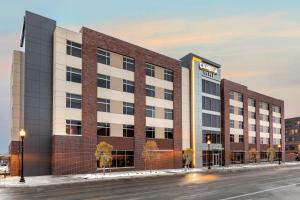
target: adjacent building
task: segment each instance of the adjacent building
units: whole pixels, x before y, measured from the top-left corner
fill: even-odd
[[[11,82],[11,115],[10,170],[12,175],[19,175],[20,153],[19,132],[23,127],[26,131],[24,150],[24,172],[26,176],[30,175],[91,173],[97,171],[97,162],[95,156],[96,145],[101,141],[105,141],[113,145],[113,159],[111,165],[112,170],[140,170],[145,168],[142,153],[144,145],[148,140],[155,140],[159,148],[159,158],[154,167],[160,169],[182,167],[182,150],[189,148],[193,149],[193,167],[202,167],[210,164],[216,166],[248,162],[246,154],[253,147],[260,153],[260,160],[265,160],[267,149],[281,144],[284,150],[284,109],[283,101],[250,91],[246,87],[227,80],[221,80],[221,65],[200,56],[191,53],[178,60],[84,27],[78,33],[58,26],[54,20],[26,11],[20,44],[24,51],[13,51]]]
[[[275,160],[280,158],[279,157],[281,153],[283,162],[285,158],[284,155],[285,146],[284,139],[285,138],[284,131],[285,126],[284,119],[284,101],[277,99],[249,90],[246,86],[224,79],[221,80],[222,117],[222,142],[224,149],[224,165],[245,163],[252,162],[259,162],[268,161],[268,151],[271,149],[275,150]],[[254,160],[250,159],[248,154],[251,149],[256,151],[257,155]]]
[[[285,135],[286,141],[285,139],[286,149],[286,160],[293,161],[298,157],[299,160],[300,146],[300,117],[297,117],[293,118],[285,119]]]

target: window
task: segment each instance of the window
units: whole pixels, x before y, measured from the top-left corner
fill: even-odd
[[[235,128],[234,124],[234,120],[230,120],[230,128]]]
[[[146,137],[149,138],[155,138],[155,128],[153,127],[146,127]]]
[[[274,117],[273,115],[273,122],[276,123],[281,123],[281,118],[277,117]]]
[[[277,128],[273,127],[273,134],[281,134],[281,128]],[[296,130],[297,130],[297,129],[296,128]]]
[[[98,63],[107,64],[105,65],[110,65],[110,52],[107,51],[103,49],[98,48],[97,51],[97,59]]]
[[[277,145],[281,143],[281,139],[275,138],[273,138],[273,145]]]
[[[110,101],[109,99],[99,98],[97,100],[97,110],[101,112],[110,112]]]
[[[110,136],[110,124],[108,123],[104,123],[98,122],[97,125],[97,135],[102,136]]]
[[[260,132],[269,133],[270,132],[270,128],[266,126],[260,126]]]
[[[134,167],[134,151],[122,150],[113,150],[112,153],[112,161],[110,167],[113,168],[127,168]],[[99,169],[99,161],[97,161],[97,166]]]
[[[244,141],[244,136],[243,135],[239,135],[239,143],[243,143]]]
[[[82,45],[78,43],[67,40],[67,44],[66,49],[68,55],[70,55],[81,58],[82,56]]]
[[[256,119],[256,113],[254,112],[249,111],[249,118],[252,119]]]
[[[231,90],[229,94],[230,98],[230,99],[234,100],[234,92],[232,91]]]
[[[249,144],[256,144],[256,137],[254,137],[250,136],[249,139]]]
[[[124,124],[123,127],[123,137],[134,137],[134,125],[130,125]]]
[[[202,97],[202,108],[206,110],[218,112],[220,112],[220,100],[207,97],[203,96]]]
[[[233,114],[234,114],[234,106],[230,105],[230,113]]]
[[[234,143],[235,142],[234,139],[234,134],[230,134],[230,142]]]
[[[245,153],[243,152],[232,152],[231,155],[231,163],[234,164],[243,164],[244,162]]]
[[[68,120],[70,119],[66,120],[66,134],[73,135],[81,135],[81,121],[75,120]]]
[[[269,115],[262,114],[258,115],[260,116],[260,120],[265,121],[267,121],[268,123],[269,119]]]
[[[66,80],[69,81],[77,83],[81,83],[81,70],[79,69],[74,68],[67,66],[66,69]]]
[[[208,127],[220,128],[220,117],[219,115],[215,115],[204,113],[202,115],[203,122],[202,120],[202,125]]]
[[[267,152],[260,152],[260,160],[263,161],[267,161],[268,160],[268,156]]]
[[[165,115],[165,119],[168,119],[173,120],[173,111],[174,110],[170,109],[165,108],[164,111]]]
[[[155,97],[155,86],[147,85],[146,86],[146,96]]]
[[[169,100],[171,100],[172,102],[173,98],[173,91],[172,90],[164,89],[164,99]]]
[[[134,82],[132,81],[127,80],[123,80],[123,92],[134,93]]]
[[[134,59],[127,57],[123,57],[123,69],[134,72],[135,70],[135,63]]]
[[[238,101],[243,102],[243,95],[239,93],[238,94]]]
[[[98,74],[97,77],[97,83],[98,87],[100,87],[110,89],[110,76],[105,75],[101,74]]]
[[[173,129],[171,128],[165,128],[164,132],[165,134],[165,138],[168,139],[173,139]]]
[[[150,64],[146,64],[146,75],[148,76],[155,77],[155,66]]]
[[[248,105],[254,107],[256,106],[256,103],[254,99],[249,98],[248,101]]]
[[[173,71],[168,69],[164,69],[164,80],[166,80],[172,82],[173,82]]]
[[[238,121],[238,125],[239,129],[243,129],[243,122],[242,121]]]
[[[260,104],[260,108],[265,110],[269,110],[268,105],[267,103],[261,102]]]
[[[127,102],[123,102],[123,114],[132,115],[134,115],[134,104],[132,103]]]
[[[154,118],[155,116],[155,107],[153,106],[146,106],[146,117],[150,117]]]
[[[220,136],[220,132],[218,131],[213,131],[203,130],[203,143],[207,143],[208,139],[212,142],[211,143],[215,144],[219,144],[221,143]]]
[[[256,125],[254,124],[250,124],[250,131],[256,131]]]
[[[269,144],[269,138],[267,138],[261,137],[260,140],[260,144]]]
[[[220,84],[219,84],[209,81],[202,79],[202,92],[213,95],[218,96],[220,96]]]
[[[280,113],[281,112],[280,107],[276,106],[273,106],[272,109],[273,112]]]
[[[81,95],[74,94],[68,93],[66,93],[66,107],[68,108],[72,108],[81,109],[81,102],[82,100]]]
[[[239,106],[238,111],[238,115],[244,116],[243,115],[244,111],[243,113],[243,108],[240,108]]]

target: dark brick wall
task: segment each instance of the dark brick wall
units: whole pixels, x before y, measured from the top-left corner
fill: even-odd
[[[222,144],[224,148],[223,157],[225,165],[230,165],[230,160],[231,152],[236,151],[247,152],[250,148],[255,147],[259,153],[261,151],[266,151],[272,145],[276,150],[278,149],[277,145],[273,146],[273,136],[272,106],[278,106],[281,108],[282,130],[282,143],[281,143],[283,151],[285,142],[284,135],[284,101],[280,100],[249,90],[246,86],[224,79],[221,82],[221,98],[222,100],[221,105],[222,115],[221,119],[222,135]],[[244,137],[244,143],[230,143],[230,122],[229,99],[230,101],[229,92],[234,91],[242,94],[244,99],[243,105],[244,109],[244,131],[243,129]],[[270,145],[261,145],[260,142],[259,112],[259,106],[260,102],[264,102],[270,104]],[[256,102],[256,145],[249,144],[248,137],[248,98],[253,98]],[[245,162],[248,163],[247,156],[245,157]],[[284,151],[282,159],[284,160]]]
[[[20,175],[20,142],[18,141],[11,141],[9,147],[10,158],[9,162],[10,174],[12,176],[16,176]]]
[[[102,141],[106,141],[114,146],[114,149],[131,150],[135,150],[135,169],[144,169],[144,163],[142,157],[143,148],[146,141],[145,134],[146,117],[145,114],[146,101],[145,90],[145,64],[149,63],[169,69],[173,70],[174,74],[174,103],[174,118],[173,122],[174,130],[174,140],[164,139],[157,139],[158,146],[162,149],[175,150],[167,154],[164,164],[160,164],[164,168],[182,167],[182,147],[181,118],[182,114],[181,107],[181,68],[180,61],[168,57],[123,41],[84,27],[81,30],[83,39],[82,72],[83,79],[82,90],[82,137],[77,137],[53,136],[52,174],[82,173],[91,172],[96,172],[96,161],[94,155],[96,144]],[[96,133],[97,131],[97,112],[96,105],[97,93],[97,62],[96,53],[97,47],[126,56],[131,57],[135,59],[135,98],[134,96],[135,108],[134,122],[135,124],[135,138],[108,137],[98,137]],[[77,163],[73,170],[65,169],[71,165],[63,160],[73,160],[73,157],[76,157]],[[74,148],[71,143],[75,142],[79,152],[71,153]]]

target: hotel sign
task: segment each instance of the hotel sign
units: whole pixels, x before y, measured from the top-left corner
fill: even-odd
[[[218,74],[217,68],[211,65],[209,65],[205,63],[200,62],[199,65],[199,69],[203,71],[203,72],[207,72],[212,74],[214,75]]]

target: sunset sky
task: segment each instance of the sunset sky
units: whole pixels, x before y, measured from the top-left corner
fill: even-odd
[[[231,0],[209,0],[205,1],[197,0],[107,0],[82,1],[71,0],[11,0],[1,2],[0,15],[0,145],[0,153],[8,152],[8,143],[10,132],[10,77],[12,53],[12,49],[19,49],[18,45],[23,21],[24,11],[28,10],[53,19],[57,21],[56,25],[78,31],[82,25],[121,39],[178,59],[190,52],[200,55],[222,65],[222,77],[246,85],[250,89],[285,101],[285,117],[293,117],[300,116],[300,5],[300,1],[294,0],[279,1],[275,0],[253,0],[249,1]]]

